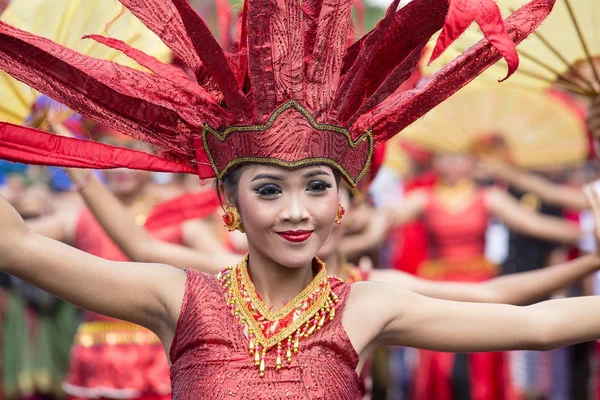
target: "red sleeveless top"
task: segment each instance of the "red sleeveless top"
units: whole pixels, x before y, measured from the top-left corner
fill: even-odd
[[[203,398],[220,399],[342,399],[347,400],[360,399],[359,379],[355,371],[358,363],[358,356],[342,326],[342,315],[351,285],[340,282],[332,282],[331,287],[340,300],[338,309],[342,311],[318,332],[300,342],[300,351],[293,357],[291,365],[284,364],[280,371],[267,367],[264,378],[260,378],[252,358],[248,353],[248,341],[241,327],[231,314],[217,278],[194,270],[187,270],[187,282],[180,316],[170,352],[171,365],[172,399],[177,400],[194,400]],[[267,365],[275,365],[275,354],[267,354]]]
[[[485,238],[489,219],[489,215],[485,201],[485,191],[481,190],[476,193],[471,203],[462,209],[455,211],[449,210],[437,201],[431,190],[429,194],[429,200],[426,206],[423,219],[429,238],[430,259],[441,259],[449,261],[462,261],[484,256],[485,248]]]

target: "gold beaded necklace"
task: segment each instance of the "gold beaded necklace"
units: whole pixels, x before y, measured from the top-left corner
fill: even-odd
[[[237,266],[225,268],[218,276],[227,304],[234,316],[241,325],[248,327],[248,351],[254,358],[254,363],[258,368],[260,377],[264,377],[266,353],[272,349],[276,349],[276,359],[275,368],[278,372],[282,367],[285,352],[285,359],[289,364],[292,359],[292,354],[297,354],[299,350],[300,340],[308,337],[322,328],[325,323],[335,317],[335,306],[339,300],[330,288],[330,279],[338,279],[333,277],[328,277],[324,264],[317,258],[318,273],[309,285],[283,308],[275,313],[271,313],[261,300],[249,276],[247,267],[248,255]]]

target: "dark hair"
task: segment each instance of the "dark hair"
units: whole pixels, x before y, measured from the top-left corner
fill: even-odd
[[[222,208],[224,208],[224,202],[219,188],[221,181],[225,187],[225,189],[232,192],[234,197],[234,205],[238,206],[237,205],[237,190],[242,170],[242,166],[245,164],[240,164],[233,169],[229,171],[220,179],[216,177],[216,187],[218,198]]]
[[[221,181],[227,190],[232,192],[234,197],[234,204],[237,208],[237,192],[240,176],[241,176],[242,168],[245,164],[240,164],[234,168],[226,173],[221,179],[217,178],[216,181],[216,188],[218,197],[222,208],[224,208],[224,202],[219,188]],[[336,183],[336,185],[339,189],[342,177],[342,176],[337,168],[332,168]]]

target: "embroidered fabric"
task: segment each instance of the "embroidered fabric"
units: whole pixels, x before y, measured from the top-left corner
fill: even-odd
[[[258,377],[253,358],[248,352],[248,341],[242,329],[229,310],[217,278],[192,270],[187,270],[187,282],[180,317],[170,352],[171,363],[172,395],[174,400],[188,400],[206,398],[206,394],[210,392],[210,399],[216,399],[360,399],[359,379],[355,371],[358,363],[358,357],[343,328],[341,316],[350,290],[350,285],[336,280],[332,281],[331,288],[339,298],[340,315],[311,336],[300,342],[300,351],[293,358],[291,364],[284,364],[279,372],[272,368],[267,368],[264,377]],[[268,354],[267,365],[275,365],[275,354]]]

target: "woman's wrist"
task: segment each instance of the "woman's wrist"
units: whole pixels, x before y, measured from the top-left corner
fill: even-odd
[[[84,176],[77,176],[79,177],[75,178],[72,173],[71,177],[73,182],[72,188],[72,191],[80,192],[88,186],[92,178],[92,175],[91,171],[87,170],[85,174],[82,175]],[[78,174],[76,175],[80,175],[82,174]]]

